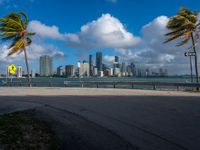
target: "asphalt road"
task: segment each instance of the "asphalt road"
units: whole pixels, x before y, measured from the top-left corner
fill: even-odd
[[[16,96],[14,97],[0,96],[0,114],[16,111],[25,110],[30,110],[39,118],[47,121],[57,134],[63,147],[74,147],[73,141],[78,141],[78,144],[73,148],[87,150],[88,148],[106,150],[118,150],[132,149],[147,150],[200,150],[200,97],[168,96],[48,96]]]

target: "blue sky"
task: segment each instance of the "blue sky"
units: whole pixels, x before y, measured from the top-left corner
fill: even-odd
[[[178,48],[173,48],[173,43],[165,46],[164,48],[175,50],[161,52],[162,47],[161,46],[162,41],[160,39],[162,33],[166,32],[166,30],[163,26],[169,18],[168,17],[175,15],[180,7],[184,6],[189,8],[192,10],[200,10],[199,0],[117,0],[39,0],[0,0],[0,18],[12,11],[24,10],[28,15],[31,23],[30,28],[31,29],[40,33],[37,36],[34,40],[36,44],[31,47],[29,51],[34,51],[38,46],[42,45],[42,47],[38,48],[38,54],[39,49],[44,52],[49,52],[54,57],[54,67],[61,65],[72,64],[76,64],[76,61],[87,59],[89,54],[95,54],[95,51],[100,50],[104,53],[104,59],[107,63],[112,62],[113,55],[119,55],[125,61],[130,62],[134,62],[140,67],[156,69],[162,67],[168,68],[172,73],[176,67],[173,70],[172,63],[181,64],[179,73],[188,73],[187,61],[184,57],[176,56],[181,54],[174,51]],[[1,66],[13,63],[25,66],[20,56],[18,59],[14,58],[10,59],[6,62],[7,58],[1,62]],[[30,60],[31,68],[38,70],[38,56],[31,52],[29,52],[31,56]],[[112,31],[125,38],[124,41],[120,43],[122,40],[114,38],[111,32]],[[153,39],[158,43],[153,45],[148,42]],[[87,31],[80,30],[83,25],[87,26]],[[5,45],[1,42],[0,45],[1,49],[5,49]],[[104,29],[110,35],[106,37],[104,33]],[[107,29],[105,25],[111,25],[111,27]],[[52,34],[57,34],[57,36],[53,38]],[[6,55],[1,54],[0,59]],[[104,44],[104,40],[110,41]],[[153,56],[159,51],[159,55]],[[43,33],[49,31],[49,34]],[[97,43],[94,46],[92,42]],[[152,32],[154,28],[156,32]],[[37,31],[39,27],[41,30]],[[77,37],[79,41],[77,44]]]

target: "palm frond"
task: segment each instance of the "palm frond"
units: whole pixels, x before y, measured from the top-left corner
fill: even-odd
[[[26,39],[26,46],[27,46],[31,45],[32,41],[28,36]]]
[[[187,43],[191,38],[191,33],[192,33],[199,27],[200,29],[200,23],[197,23],[197,17],[198,13],[190,11],[188,8],[182,8],[178,11],[177,15],[171,18],[170,19],[167,25],[167,28],[172,31],[166,34],[165,33],[166,39],[164,42],[165,43],[172,41],[181,37],[184,37],[184,40],[183,40],[177,44],[177,46],[181,46]]]
[[[34,32],[28,32],[28,35],[31,36],[37,34]]]
[[[15,34],[11,35],[13,34],[6,36],[5,36],[0,40],[5,41],[10,40],[16,37],[16,35]]]
[[[0,36],[6,36],[13,35],[17,35],[19,33],[15,32],[2,32],[4,33],[0,33]]]
[[[15,46],[15,45],[20,39],[21,38],[18,37],[14,38],[12,42],[8,47],[8,49],[10,49]]]
[[[168,36],[164,42],[165,43],[167,43],[181,37],[183,34],[184,33],[178,33],[180,34],[171,35],[173,36]]]
[[[191,38],[185,38],[185,39],[178,43],[176,46],[179,46],[177,47],[185,45],[190,39]]]
[[[20,40],[16,42],[14,47],[12,48],[11,49],[9,53],[8,52],[8,56],[9,56],[18,52],[23,49],[26,45],[26,43],[25,39],[21,40]]]
[[[0,26],[0,31],[5,32],[11,32],[16,31],[16,29],[9,27],[4,26]]]
[[[24,29],[21,23],[22,22],[19,22],[11,18],[0,18],[0,23],[1,25],[0,26],[6,26],[7,27],[17,29],[15,30],[23,31]]]

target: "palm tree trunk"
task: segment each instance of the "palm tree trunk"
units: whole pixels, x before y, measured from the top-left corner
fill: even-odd
[[[193,48],[195,55],[195,64],[196,78],[196,83],[199,83],[199,78],[198,69],[198,65],[197,54],[195,44],[193,33],[191,33],[192,43]],[[196,89],[199,91],[199,88]]]
[[[31,87],[30,77],[29,68],[28,60],[27,55],[26,48],[24,46],[23,50],[24,48],[25,59],[27,72],[27,77],[29,86]]]

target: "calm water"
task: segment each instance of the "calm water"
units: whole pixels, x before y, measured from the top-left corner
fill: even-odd
[[[171,82],[188,83],[190,82],[190,78],[184,77],[150,77],[140,78],[134,77],[136,78],[32,78],[31,81],[36,82],[47,82],[47,84],[39,85],[34,85],[32,86],[49,87],[51,86],[56,87],[63,87],[66,85],[55,85],[57,84],[52,85],[49,83],[54,82],[63,82],[64,84],[64,81],[75,81],[80,82],[80,85],[67,85],[70,87],[82,87],[81,82],[84,81],[96,81],[100,82],[107,81],[115,82],[120,81],[127,81],[125,82],[133,81],[137,82],[141,81],[150,82]],[[23,82],[28,80],[25,78],[12,78],[14,79],[9,78],[8,81],[19,81]],[[152,89],[152,87],[150,86],[134,86],[134,88],[141,89]],[[127,85],[117,85],[116,88],[132,88],[131,86]],[[101,85],[98,87],[103,88],[111,88],[114,86],[112,85]],[[7,81],[6,80],[5,78],[0,78],[0,86],[3,86],[3,81]],[[160,89],[173,89],[176,87],[157,87]],[[96,85],[88,85],[85,87],[96,87]]]

